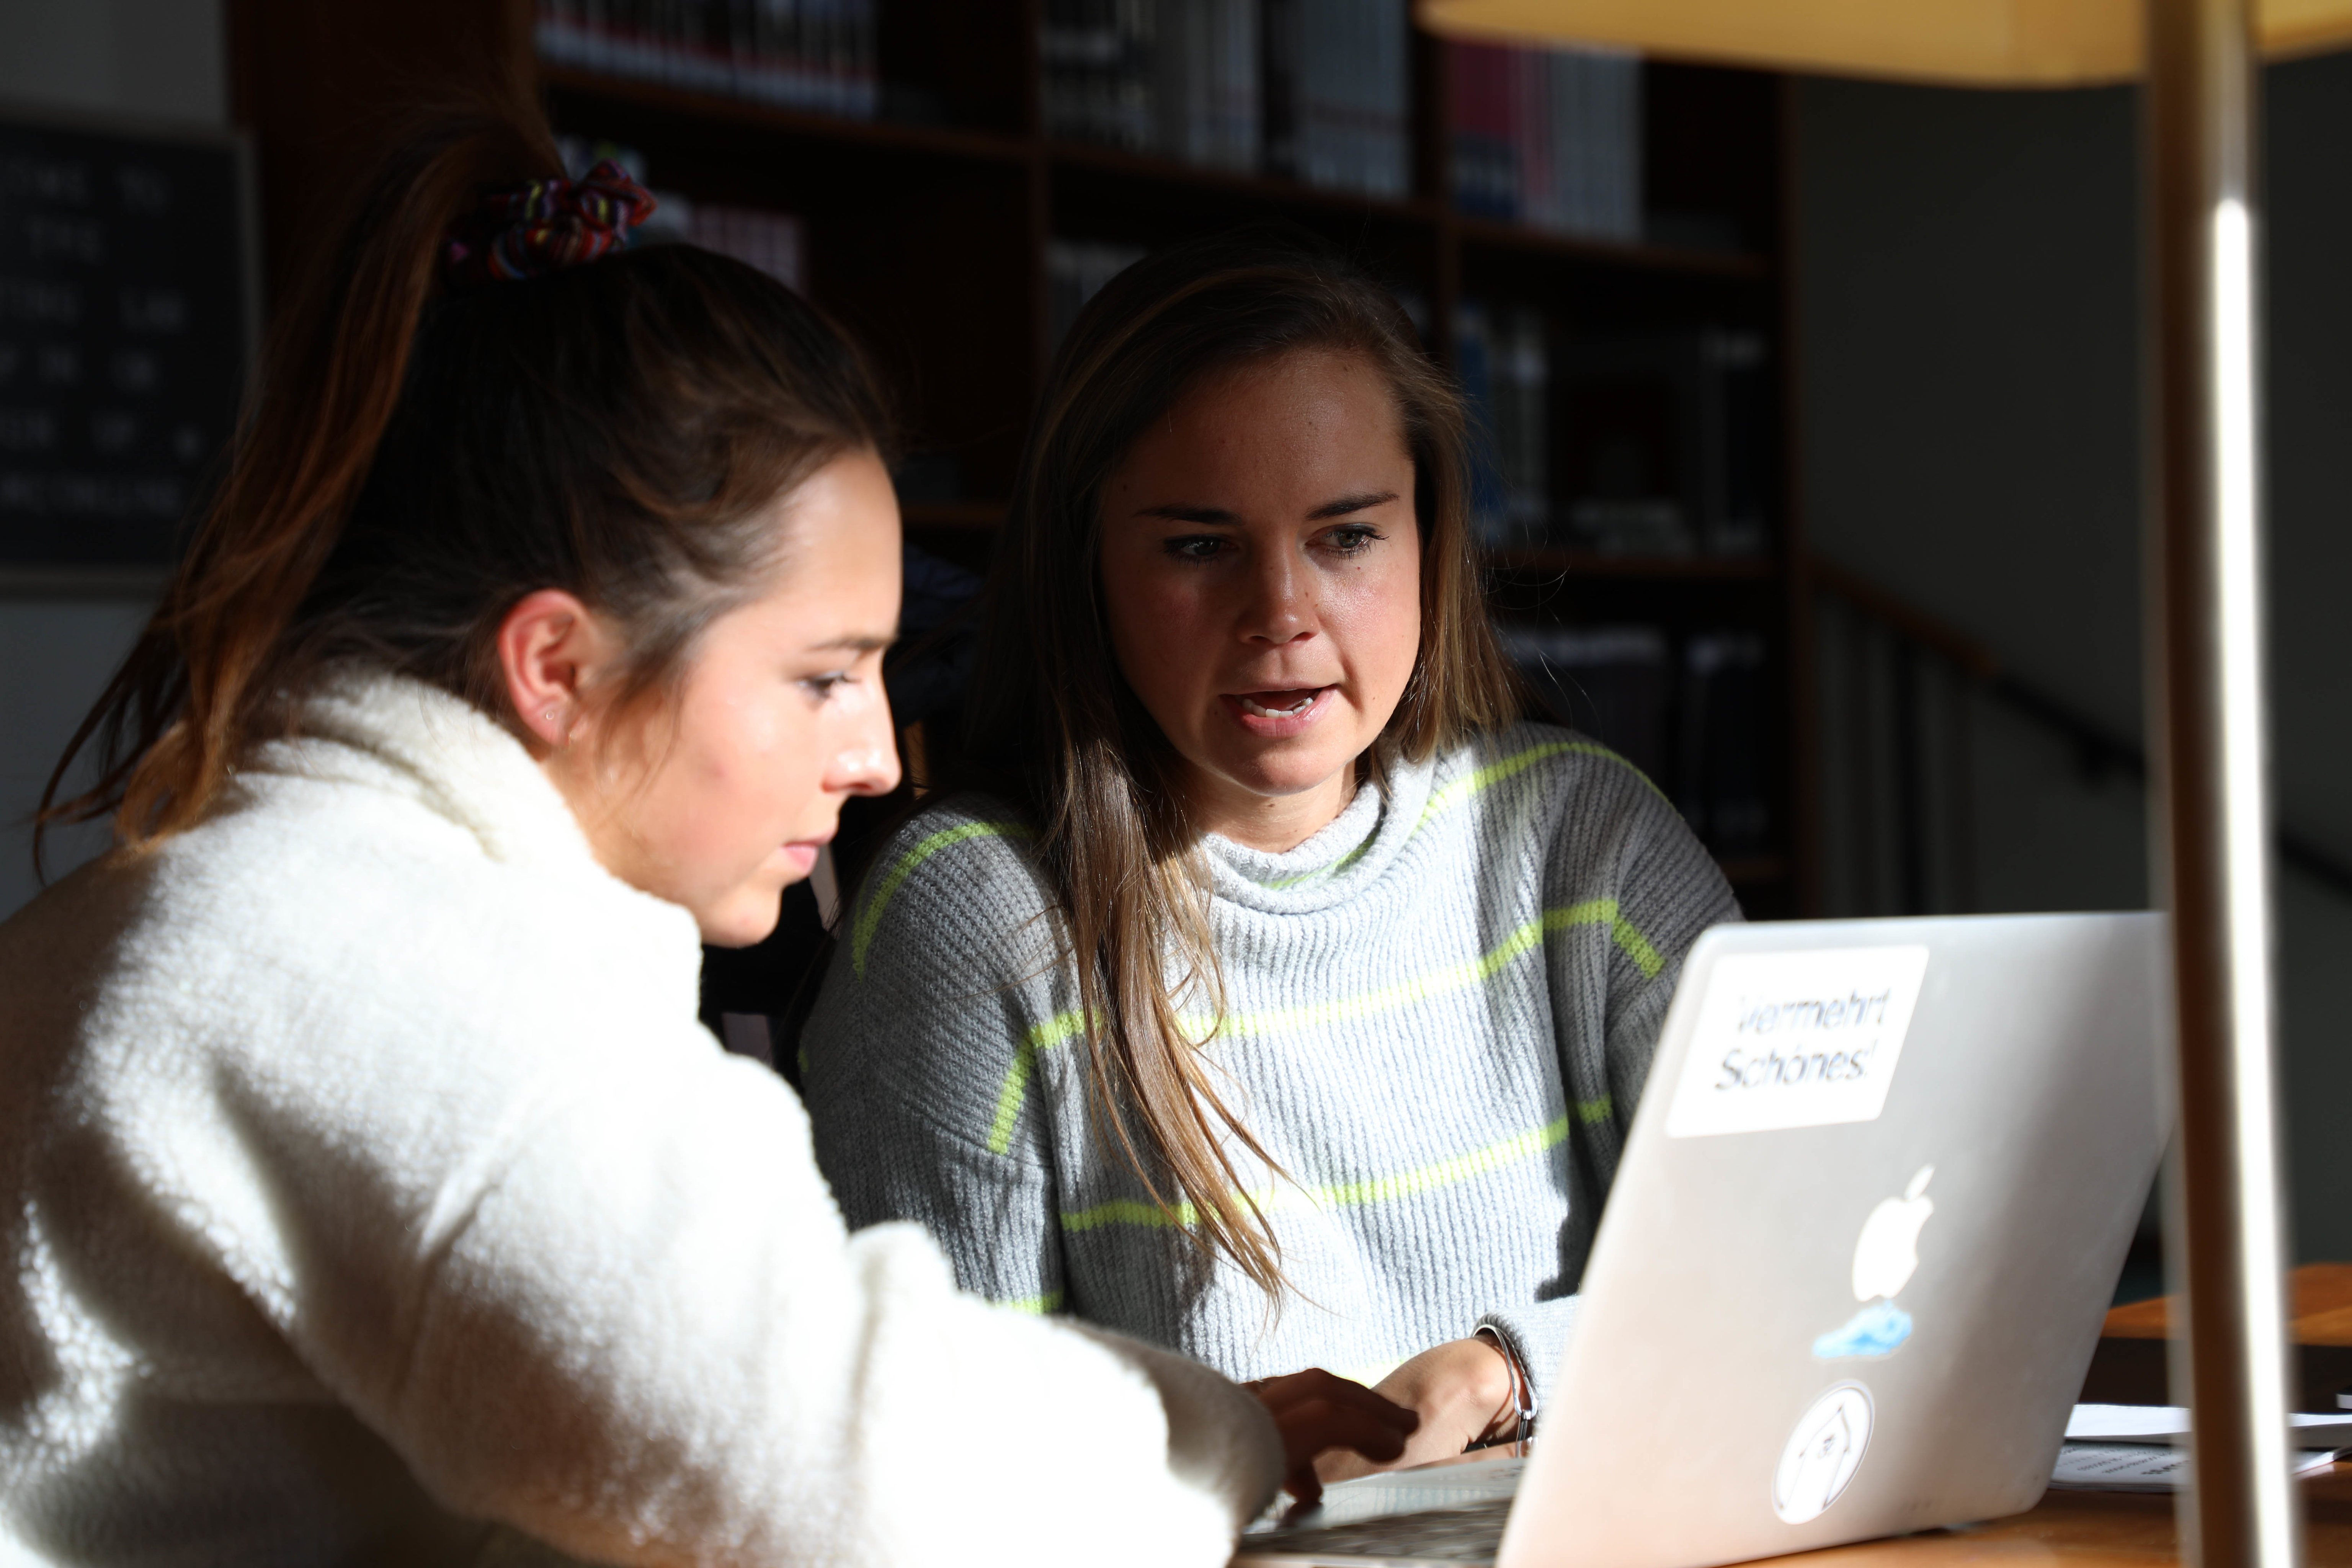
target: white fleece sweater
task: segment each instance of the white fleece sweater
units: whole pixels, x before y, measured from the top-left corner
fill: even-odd
[[[1187,1361],[996,1309],[959,1292],[933,1244],[904,1224],[848,1235],[814,1165],[800,1103],[763,1068],[725,1056],[695,1019],[699,948],[691,917],[606,875],[554,790],[513,740],[463,703],[413,682],[360,676],[309,705],[304,739],[267,747],[205,823],[135,862],[85,869],[0,929],[0,1563],[254,1564],[533,1558],[543,1548],[608,1563],[1223,1563],[1236,1526],[1271,1496],[1279,1443],[1255,1400]]]

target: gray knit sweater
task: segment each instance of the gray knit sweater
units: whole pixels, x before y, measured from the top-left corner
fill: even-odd
[[[913,1218],[938,1236],[968,1289],[1042,1312],[1064,1311],[1182,1352],[1244,1379],[1318,1365],[1370,1382],[1415,1352],[1491,1323],[1515,1344],[1543,1396],[1556,1368],[1587,1252],[1684,954],[1704,928],[1739,917],[1724,878],[1668,804],[1630,764],[1569,731],[1523,724],[1392,773],[1306,844],[1279,856],[1206,838],[1228,1012],[1206,1048],[1234,1106],[1285,1173],[1240,1166],[1271,1218],[1290,1290],[1277,1310],[1237,1268],[1204,1266],[1100,1133],[1067,956],[1019,813],[969,796],[922,813],[888,842],[845,920],[834,964],[803,1037],[804,1089],[821,1163],[851,1225]]]

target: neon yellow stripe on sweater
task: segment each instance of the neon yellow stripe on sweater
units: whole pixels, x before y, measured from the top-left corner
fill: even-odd
[[[852,931],[852,957],[855,973],[863,980],[867,953],[887,906],[898,889],[924,860],[956,843],[986,837],[1032,837],[1029,828],[1014,823],[971,823],[935,832],[919,841],[875,884]]]
[[[1032,1027],[1021,1041],[1002,1088],[989,1138],[990,1152],[1000,1155],[1006,1152],[1025,1096],[1025,1089],[1039,1053],[1065,1042],[1081,1031],[1081,1012],[1073,1008]]]
[[[1569,754],[1595,756],[1622,765],[1662,800],[1667,798],[1641,771],[1618,753],[1594,742],[1580,741],[1544,742],[1482,767],[1433,792],[1425,805],[1416,830],[1471,798],[1550,757]]]
[[[1570,1119],[1565,1115],[1543,1126],[1402,1173],[1307,1188],[1286,1187],[1250,1194],[1262,1213],[1286,1209],[1360,1207],[1401,1200],[1464,1183],[1551,1150],[1567,1138]],[[1117,1198],[1087,1209],[1062,1214],[1061,1224],[1066,1232],[1078,1233],[1122,1224],[1159,1228],[1172,1225],[1189,1228],[1197,1223],[1197,1208],[1187,1201],[1166,1212],[1148,1203]]]
[[[1603,926],[1646,978],[1654,978],[1664,967],[1664,959],[1641,931],[1622,918],[1618,900],[1604,898],[1546,911],[1539,920],[1528,921],[1482,957],[1347,998],[1229,1016],[1217,1030],[1217,1021],[1204,1015],[1187,1015],[1179,1021],[1192,1038],[1205,1040],[1213,1031],[1236,1036],[1259,1036],[1361,1018],[1406,1006],[1487,982],[1527,955],[1540,949],[1546,935],[1585,926]],[[997,1154],[1007,1152],[1038,1055],[1081,1032],[1080,1014],[1072,1009],[1034,1026],[1022,1041],[1002,1087],[989,1138],[989,1148]]]
[[[992,1304],[1018,1312],[1039,1316],[1049,1315],[1061,1310],[1065,1301],[1065,1293],[1058,1289],[1040,1295],[1020,1299],[998,1301]]]

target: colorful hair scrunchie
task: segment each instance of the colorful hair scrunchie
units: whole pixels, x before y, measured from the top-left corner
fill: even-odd
[[[581,180],[539,180],[489,194],[457,224],[445,247],[444,264],[449,280],[460,286],[529,279],[599,258],[625,244],[628,231],[650,216],[656,203],[617,163],[599,161]]]

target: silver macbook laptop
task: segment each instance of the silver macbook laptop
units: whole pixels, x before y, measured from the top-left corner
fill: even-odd
[[[1316,1514],[1244,1536],[1240,1564],[1490,1563],[1498,1568],[1695,1568],[2022,1511],[2042,1496],[2162,1143],[2158,1076],[2166,1007],[2160,916],[2122,913],[1721,926],[1703,935],[1685,967],[1584,1276],[1578,1322],[1527,1458],[1430,1468],[1337,1485]]]

